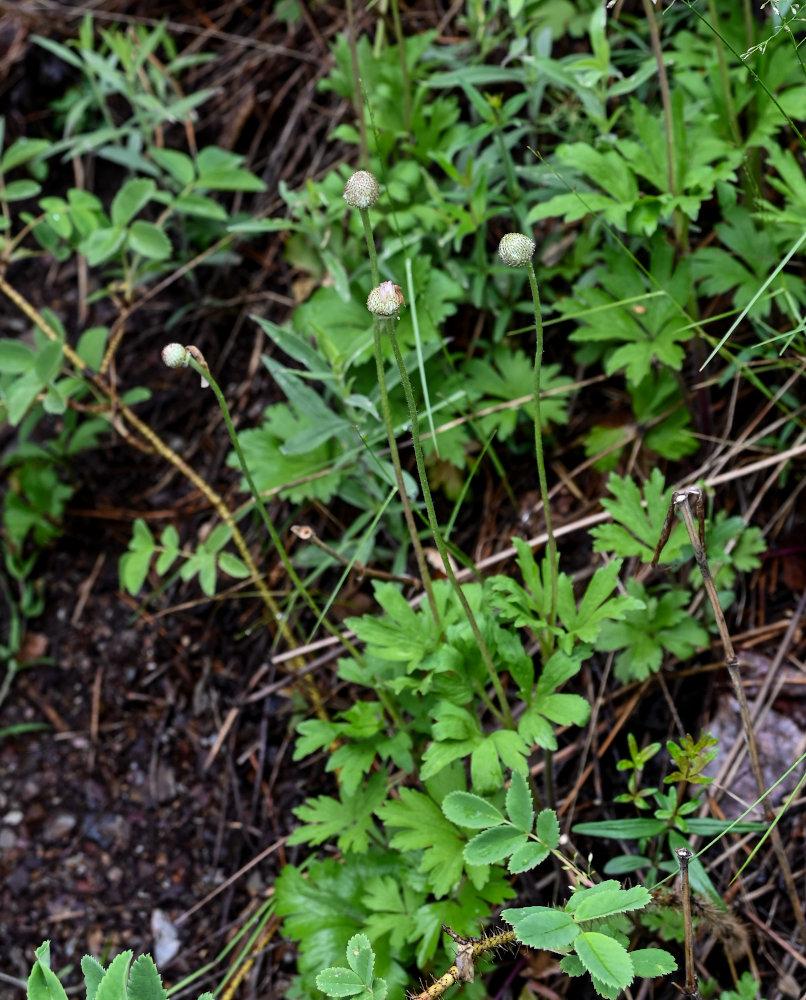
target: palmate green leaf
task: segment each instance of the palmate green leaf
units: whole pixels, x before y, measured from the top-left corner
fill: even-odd
[[[434,651],[441,636],[441,628],[434,623],[429,611],[424,608],[415,611],[407,602],[396,585],[389,583],[375,583],[374,590],[376,600],[387,614],[382,618],[367,616],[349,619],[345,624],[354,630],[359,639],[366,643],[368,654],[381,659],[407,663],[407,670],[410,674],[426,657]]]
[[[344,961],[346,945],[352,936],[363,931],[372,914],[365,905],[367,886],[384,877],[404,882],[409,881],[413,873],[406,861],[394,853],[371,848],[366,854],[351,854],[338,861],[334,859],[316,860],[307,865],[305,874],[291,864],[285,867],[275,883],[275,895],[278,915],[284,918],[284,935],[300,943],[297,963],[301,988],[313,992],[316,975],[324,969]],[[376,975],[382,976],[393,986],[403,988],[407,981],[407,974],[398,961],[399,950],[390,946],[388,936],[373,939]]]
[[[303,503],[315,498],[327,504],[338,488],[344,474],[340,469],[332,468],[337,451],[331,442],[321,444],[309,453],[301,455],[287,455],[282,452],[283,442],[311,424],[311,419],[305,414],[295,415],[286,404],[278,404],[267,408],[261,427],[239,432],[239,440],[257,488],[261,493],[278,489],[281,497],[289,499],[293,503]],[[233,453],[228,457],[227,464],[239,468],[237,456]],[[242,488],[247,489],[244,481]]]
[[[591,532],[594,539],[594,551],[616,552],[621,557],[639,556],[643,561],[650,562],[661,533],[671,498],[672,488],[666,489],[663,473],[655,466],[641,491],[634,480],[613,474],[608,479],[607,487],[613,498],[603,498],[602,504],[612,515],[616,524],[595,526]],[[659,559],[659,563],[668,563],[678,559],[687,540],[685,528],[681,523],[675,527]]]
[[[670,591],[658,598],[649,596],[642,584],[630,579],[627,584],[628,592],[643,602],[644,608],[627,612],[624,622],[605,622],[595,647],[603,651],[623,650],[614,662],[614,673],[623,684],[633,680],[642,680],[659,669],[665,650],[682,660],[692,656],[697,649],[707,645],[709,640],[707,631],[689,615],[686,609],[690,601],[690,594],[684,590]]]
[[[483,734],[475,716],[466,709],[442,701],[435,710],[436,720],[433,727],[434,741],[424,753],[420,775],[423,780],[428,780],[453,761],[470,755],[471,780],[474,787],[483,793],[494,791],[502,786],[503,780],[502,764],[513,770],[522,771],[526,769],[525,759],[529,748],[521,735],[510,731],[496,731],[489,734]]]
[[[572,580],[565,574],[560,574],[558,582],[558,593],[557,612],[567,632],[559,637],[560,648],[569,653],[576,642],[595,642],[605,619],[621,620],[629,610],[644,608],[644,602],[635,596],[609,597],[615,587],[622,563],[622,559],[616,559],[598,568],[589,582],[578,608],[574,598]]]
[[[349,795],[342,787],[339,800],[325,795],[308,800],[304,805],[294,809],[294,813],[305,825],[294,830],[288,840],[288,844],[307,843],[317,845],[332,838],[337,838],[337,846],[344,852],[365,853],[369,846],[369,835],[374,826],[373,813],[386,798],[386,780],[382,772],[375,772],[364,787]]]
[[[580,695],[557,693],[557,689],[580,670],[585,656],[584,647],[580,647],[572,656],[558,649],[543,667],[532,702],[519,721],[518,732],[523,739],[548,749],[556,749],[557,744],[552,724],[563,725],[585,725],[590,715],[590,706]]]
[[[427,875],[429,886],[437,898],[448,895],[461,877],[464,869],[463,852],[464,843],[456,827],[444,817],[438,805],[428,796],[415,790],[401,787],[399,801],[387,800],[375,812],[389,830],[400,830],[390,837],[390,846],[401,851],[423,850],[423,856],[419,869]]]
[[[593,931],[586,931],[579,934],[573,941],[574,949],[580,960],[592,977],[608,986],[624,989],[632,982],[634,975],[632,960],[624,946],[607,935]]]
[[[483,439],[495,432],[497,440],[505,440],[511,436],[519,420],[533,419],[533,360],[520,350],[512,351],[504,345],[498,345],[492,353],[485,358],[472,358],[461,370],[462,385],[476,409],[518,399],[526,399],[520,406],[502,410],[480,418],[478,424]],[[560,365],[545,365],[541,372],[541,395],[551,388],[553,394],[541,399],[541,418],[545,429],[553,423],[567,423],[567,400],[556,391],[572,383],[569,377],[560,375]]]

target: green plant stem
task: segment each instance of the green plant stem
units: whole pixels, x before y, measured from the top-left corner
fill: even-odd
[[[738,148],[742,146],[742,139],[730,86],[724,47],[720,38],[717,36],[716,50],[718,63],[720,80],[733,139]],[[715,0],[708,0],[709,15],[714,23],[718,23],[718,14]]]
[[[388,393],[386,386],[381,341],[380,322],[377,314],[374,318],[374,349],[382,415],[386,429],[391,457],[398,489],[419,572],[425,589],[431,613],[435,622],[439,623],[440,619],[433,591],[433,586],[419,535],[413,514],[411,503],[406,491],[399,454],[393,428]]]
[[[320,610],[297,573],[287,553],[277,530],[269,516],[252,476],[232,421],[228,405],[219,385],[208,369],[191,356],[188,364],[202,377],[207,381],[215,396],[223,415],[227,430],[241,468],[262,520],[290,578],[296,590],[300,594],[319,620]],[[339,639],[345,647],[358,661],[363,662],[360,654],[354,646],[342,633],[325,618],[321,620],[328,631]]]
[[[489,650],[466,596],[454,573],[447,548],[438,523],[428,480],[419,433],[419,418],[411,385],[394,328],[395,319],[389,319],[386,323],[386,328],[398,367],[410,414],[412,437],[417,467],[431,531],[442,561],[446,575],[462,606],[469,623],[497,697],[503,718],[509,728],[515,729],[514,723],[504,691]]]
[[[667,159],[667,184],[670,195],[677,195],[679,180],[677,170],[676,149],[669,83],[664,62],[658,26],[654,8],[651,0],[643,0],[643,5],[648,24],[652,49],[658,66],[658,76],[663,109]],[[688,239],[686,218],[679,209],[675,209],[674,216],[675,237],[680,248],[687,249]]]
[[[348,41],[350,52],[353,77],[354,101],[354,110],[358,121],[362,161],[368,170],[370,161],[367,133],[362,104],[362,93],[359,63],[357,49],[354,12],[352,0],[347,0],[346,7],[348,22]]]
[[[398,0],[391,0],[391,6],[394,28],[400,63],[404,97],[404,126],[407,133],[411,130],[412,111],[411,89],[406,56],[405,40],[402,29],[399,10]]]
[[[382,415],[386,429],[392,462],[418,569],[434,620],[439,623],[439,616],[433,592],[433,585],[408,496],[405,489],[398,449],[391,417],[391,412],[385,378],[379,319],[375,315],[373,330],[375,357]],[[363,207],[359,212],[363,227],[372,276],[373,288],[380,284],[376,250],[369,210]]]
[[[533,377],[535,449],[540,493],[545,515],[549,563],[550,595],[549,625],[552,629],[556,621],[558,592],[558,558],[556,541],[552,524],[542,438],[541,404],[540,400],[542,361],[544,339],[539,290],[533,265],[530,260],[527,269],[533,300],[535,321],[536,341]],[[554,644],[553,639],[550,633],[545,642],[544,653],[552,653]]]

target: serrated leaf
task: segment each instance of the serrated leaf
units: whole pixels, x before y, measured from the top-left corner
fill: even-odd
[[[579,900],[573,910],[574,918],[579,921],[603,918],[619,913],[644,908],[651,900],[650,894],[644,886],[635,886],[626,890],[621,888],[618,882],[610,879],[595,887],[595,891],[578,890]]]
[[[454,791],[447,795],[443,801],[442,806],[443,813],[452,823],[473,829],[483,829],[505,823],[505,818],[498,808],[491,803],[477,795],[462,791]]]
[[[652,978],[671,973],[677,969],[677,963],[673,956],[664,950],[654,947],[633,950],[629,954],[633,964],[635,975],[644,978]]]
[[[97,991],[104,974],[103,966],[92,956],[86,954],[81,960],[81,967],[84,978],[86,993],[86,1000],[96,1000]]]
[[[531,792],[526,780],[522,774],[516,771],[512,773],[510,785],[506,798],[506,809],[509,819],[517,829],[527,833],[531,832],[534,821],[534,810]]]
[[[560,829],[558,819],[555,811],[551,809],[544,809],[539,814],[537,819],[536,830],[537,835],[542,844],[551,849],[557,849],[560,841]]]
[[[167,992],[163,987],[161,979],[156,966],[150,955],[141,955],[133,962],[130,973],[128,985],[127,1000],[167,1000]]]
[[[364,983],[371,987],[374,972],[375,956],[369,940],[365,934],[357,934],[352,937],[347,945],[346,955],[349,966]]]
[[[131,950],[127,950],[117,955],[106,969],[96,995],[96,1000],[120,1000],[127,995],[126,986],[130,962],[133,954]]]
[[[464,849],[465,860],[472,865],[482,865],[499,863],[524,846],[527,842],[527,835],[509,825],[505,826],[488,828],[471,839]]]
[[[27,982],[27,1000],[67,1000],[67,995],[57,976],[49,967],[47,963],[49,959],[49,954],[46,959],[40,959],[33,966]]]
[[[345,968],[332,967],[322,971],[316,978],[317,987],[329,996],[340,997],[353,996],[363,991],[364,987],[363,981],[352,970]]]
[[[390,838],[390,846],[403,851],[424,850],[420,870],[427,873],[429,884],[437,898],[447,895],[460,878],[464,867],[462,850],[464,845],[456,829],[442,814],[439,808],[430,797],[414,790],[401,787],[399,801],[388,800],[377,810],[377,814],[387,828],[400,830]]]
[[[528,871],[538,866],[549,857],[549,849],[533,841],[528,841],[520,847],[513,851],[507,866],[509,871],[514,874]]]
[[[537,949],[556,950],[569,946],[581,931],[571,915],[562,910],[543,906],[504,909],[501,914],[502,918],[511,924],[521,942]]]
[[[581,932],[573,942],[575,951],[588,972],[594,977],[607,985],[624,989],[631,983],[634,977],[634,970],[632,962],[625,948],[611,937],[595,931]]]
[[[373,814],[385,800],[387,795],[386,780],[381,772],[376,772],[370,778],[365,788],[358,789],[354,794],[347,794],[342,787],[339,800],[325,795],[310,799],[294,810],[295,815],[305,824],[294,831],[289,838],[288,844],[309,843],[316,845],[336,837],[338,849],[347,852],[363,853],[368,849],[370,836],[375,828]]]

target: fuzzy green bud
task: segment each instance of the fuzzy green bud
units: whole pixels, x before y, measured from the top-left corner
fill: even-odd
[[[161,353],[162,359],[165,365],[170,368],[184,367],[188,366],[189,360],[189,353],[185,347],[177,343],[170,343],[163,348]]]
[[[348,205],[355,208],[365,209],[375,204],[378,199],[380,191],[378,183],[374,175],[370,171],[361,170],[352,174],[346,183],[343,196]]]
[[[371,291],[367,300],[367,307],[370,312],[383,317],[392,317],[398,314],[400,306],[405,304],[401,288],[390,281],[385,281]]]
[[[523,233],[508,233],[501,239],[498,250],[501,260],[508,266],[512,267],[525,266],[530,262],[536,247],[536,243]]]

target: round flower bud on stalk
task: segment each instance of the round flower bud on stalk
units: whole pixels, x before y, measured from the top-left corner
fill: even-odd
[[[498,250],[500,258],[508,266],[513,267],[524,266],[529,263],[535,251],[536,246],[534,241],[522,233],[508,233],[501,239]]]
[[[348,205],[361,209],[365,209],[375,204],[380,194],[378,182],[372,173],[363,169],[352,174],[346,183],[343,196]]]
[[[392,317],[398,314],[400,306],[405,304],[401,288],[391,281],[385,281],[371,291],[367,300],[367,307],[370,312],[383,317]]]
[[[185,347],[177,343],[170,343],[163,348],[161,354],[164,363],[168,368],[186,367],[189,362],[189,354]]]

